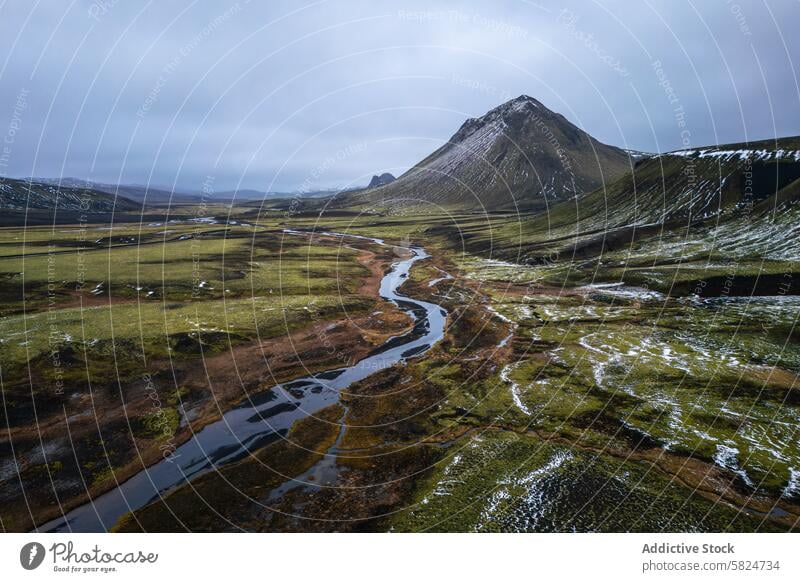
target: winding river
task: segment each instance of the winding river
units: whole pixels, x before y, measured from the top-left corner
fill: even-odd
[[[441,306],[401,295],[398,290],[406,279],[413,264],[430,256],[421,247],[411,247],[409,258],[396,261],[382,279],[379,294],[413,316],[414,327],[406,333],[391,338],[355,365],[326,371],[278,385],[252,396],[223,415],[221,419],[204,427],[188,441],[176,449],[173,455],[143,470],[113,489],[36,529],[40,532],[100,532],[109,530],[125,514],[145,506],[188,481],[237,460],[286,435],[294,422],[338,402],[340,392],[352,384],[388,367],[423,353],[443,337],[447,313]],[[324,235],[367,240],[379,245],[388,246],[383,240],[336,233],[315,233]],[[303,475],[275,490],[275,495],[303,483]],[[321,470],[335,463],[335,457],[326,456],[314,469]],[[285,234],[306,236],[311,233],[287,230]]]

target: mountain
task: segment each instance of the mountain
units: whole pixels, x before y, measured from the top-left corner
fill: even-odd
[[[397,178],[390,173],[383,173],[380,175],[374,175],[371,180],[367,187],[369,189],[387,185],[395,181]]]
[[[98,190],[111,194],[115,194],[129,198],[143,204],[153,205],[154,204],[166,204],[170,203],[174,204],[185,203],[190,204],[199,202],[202,196],[198,194],[173,191],[141,185],[111,184],[96,184],[92,186]]]
[[[641,157],[633,169],[606,186],[571,200],[556,201],[545,212],[526,215],[522,221],[516,214],[494,219],[492,232],[488,234],[478,220],[474,225],[437,224],[428,231],[458,241],[470,252],[528,264],[550,264],[557,258],[568,258],[578,265],[595,265],[597,279],[645,283],[655,289],[691,288],[695,281],[692,271],[706,274],[718,289],[731,270],[746,282],[760,294],[778,293],[787,273],[793,273],[800,260],[800,136],[745,143],[709,146]],[[674,266],[678,264],[694,266],[678,273]],[[796,283],[800,278],[794,275],[789,278]]]
[[[117,184],[96,182],[70,177],[60,178],[29,178],[40,183],[76,189],[90,189],[124,197],[142,204],[153,205],[188,203],[198,203],[202,197],[202,192],[195,192],[173,191],[167,188],[161,188],[150,185],[132,184]]]
[[[456,232],[448,225],[437,226],[438,232],[458,237],[469,251],[532,264],[549,264],[556,257],[568,257],[576,265],[593,266],[596,280],[627,282],[673,293],[717,293],[771,295],[800,292],[800,245],[796,244],[800,236],[800,136],[745,143],[711,146],[660,154],[641,160],[633,170],[605,188],[552,206],[546,214],[532,215],[514,229],[494,230],[492,238],[463,228]]]
[[[594,247],[594,241],[602,239],[607,247],[611,239],[629,240],[632,229],[642,233],[649,229],[662,233],[707,223],[714,225],[745,217],[743,228],[748,231],[757,228],[762,214],[773,212],[778,208],[788,208],[799,202],[796,182],[800,177],[800,139],[791,137],[753,142],[711,146],[654,155],[637,160],[633,169],[606,186],[572,201],[551,205],[546,215],[533,217],[526,228],[544,233],[553,241],[566,242],[577,236]]]
[[[569,222],[579,219],[583,227],[612,228],[634,225],[674,224],[678,226],[704,221],[718,221],[736,217],[761,206],[774,207],[788,203],[792,190],[781,192],[800,177],[800,138],[781,138],[755,142],[713,146],[664,153],[639,160],[633,170],[602,189],[585,196],[575,204],[552,209],[551,220]]]
[[[449,141],[390,184],[343,197],[345,204],[366,203],[387,206],[435,204],[470,209],[511,209],[519,207],[544,209],[550,204],[597,188],[618,178],[631,168],[634,159],[623,150],[601,143],[557,113],[550,110],[534,98],[523,95],[493,109],[481,117],[465,121]]]
[[[168,187],[160,187],[151,185],[131,184],[117,184],[96,182],[68,177],[61,178],[26,178],[25,181],[31,180],[38,183],[74,189],[89,189],[114,195],[118,195],[148,206],[163,206],[173,204],[199,204],[202,200],[218,202],[228,202],[233,200],[237,202],[254,201],[262,201],[266,199],[273,199],[303,197],[311,198],[335,195],[340,190],[329,190],[309,192],[267,192],[251,189],[224,190],[207,193],[200,190],[174,190]]]
[[[240,201],[251,200],[262,200],[266,198],[278,197],[282,197],[283,194],[271,192],[269,193],[252,189],[240,189],[236,190],[227,190],[213,193],[214,198],[220,199]]]
[[[6,178],[0,178],[0,208],[8,210],[26,211],[31,210],[37,211],[42,210],[52,212],[104,213],[115,211],[135,211],[141,209],[141,205],[125,197],[117,196],[91,188],[84,188],[52,184],[46,182]]]
[[[792,137],[755,142],[712,146],[666,153],[640,161],[634,171],[609,186],[605,192],[598,191],[582,198],[571,208],[561,205],[553,211],[548,235],[536,249],[529,247],[529,258],[541,260],[555,252],[597,265],[597,277],[647,287],[672,294],[725,295],[788,295],[800,293],[799,262],[800,256],[800,138]],[[538,220],[538,228],[544,233],[544,221]]]

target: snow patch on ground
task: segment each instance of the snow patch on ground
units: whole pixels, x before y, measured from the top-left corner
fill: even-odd
[[[794,497],[800,495],[800,470],[793,468],[789,468],[790,476],[789,481],[782,493],[782,497],[786,498],[790,497]]]
[[[739,451],[736,447],[731,446],[730,440],[728,444],[716,444],[716,452],[713,458],[716,464],[721,467],[731,471],[741,477],[747,485],[753,487],[754,485],[752,481],[744,470],[739,467],[738,459]]]
[[[509,384],[513,402],[517,407],[521,411],[525,414],[530,416],[534,413],[521,401],[521,393],[522,391],[520,386],[510,378],[510,374],[518,367],[521,362],[514,362],[516,363],[506,365],[501,371],[500,377],[505,383]]]

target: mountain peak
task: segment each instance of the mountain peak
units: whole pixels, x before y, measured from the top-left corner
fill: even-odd
[[[625,173],[630,167],[629,155],[620,149],[600,143],[561,115],[549,109],[532,97],[523,94],[492,109],[480,117],[466,120],[454,135],[443,145],[391,184],[379,190],[382,200],[427,200],[431,202],[471,208],[518,208],[521,202],[530,209],[546,208],[549,201],[569,198],[592,190]]]
[[[537,107],[542,106],[541,102],[530,96],[525,94],[521,94],[521,95],[504,103],[499,107],[508,106],[514,104],[527,104],[529,103]]]
[[[502,104],[488,112],[484,117],[488,116],[495,112],[503,114],[531,111],[538,109],[549,112],[549,110],[536,99],[527,95],[523,94]]]
[[[504,134],[523,125],[530,119],[541,117],[549,118],[556,115],[537,100],[527,95],[523,94],[492,109],[480,117],[467,119],[458,131],[453,137],[453,141],[463,140],[480,130],[488,131],[495,134]]]
[[[371,180],[367,188],[373,188],[386,185],[396,180],[395,176],[390,173],[386,172],[379,175],[374,175]]]

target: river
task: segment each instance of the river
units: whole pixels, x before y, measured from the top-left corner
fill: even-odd
[[[382,279],[379,294],[413,316],[414,326],[409,332],[391,338],[355,365],[326,371],[278,385],[253,395],[223,415],[221,419],[204,427],[189,440],[174,451],[173,455],[143,470],[110,491],[37,528],[37,532],[107,532],[125,514],[145,506],[188,481],[226,464],[242,459],[256,450],[286,435],[294,422],[338,402],[341,390],[379,371],[425,352],[443,337],[447,313],[441,306],[402,295],[398,290],[406,279],[413,264],[430,256],[421,247],[410,247],[411,257],[396,261]],[[325,235],[365,240],[388,247],[384,240],[336,233],[316,233]],[[310,233],[287,230],[285,234],[305,236]],[[328,466],[336,460],[327,457],[319,465]],[[300,477],[287,483],[302,482]]]

